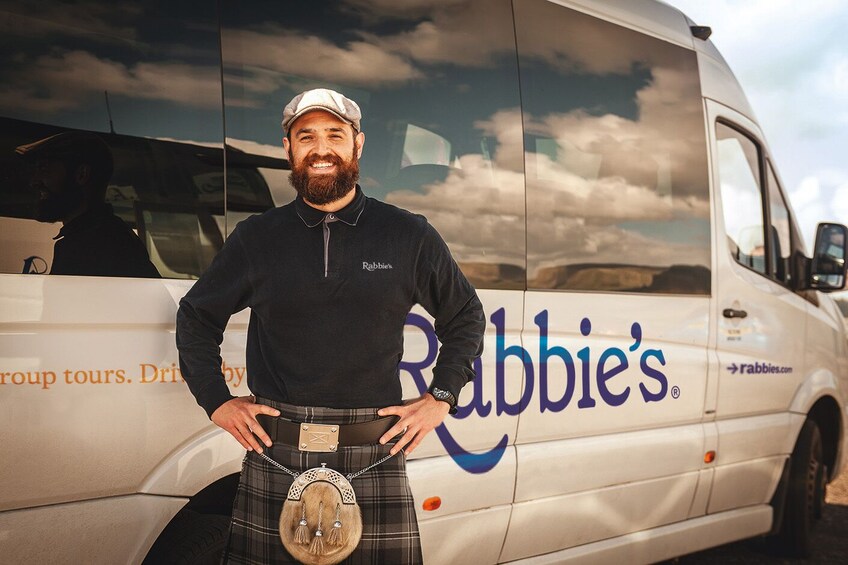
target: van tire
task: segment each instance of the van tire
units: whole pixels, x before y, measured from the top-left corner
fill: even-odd
[[[820,517],[824,488],[825,474],[823,458],[823,446],[820,431],[815,421],[807,419],[802,428],[790,459],[790,474],[783,520],[780,530],[775,539],[775,549],[781,554],[793,557],[809,557],[811,545],[811,532],[814,522]]]
[[[219,565],[228,537],[230,517],[216,514],[205,514],[184,510],[178,514],[166,528],[154,545],[144,561],[144,565],[172,564],[177,565]]]

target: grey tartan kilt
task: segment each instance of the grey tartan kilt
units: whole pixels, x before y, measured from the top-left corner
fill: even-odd
[[[352,483],[362,513],[363,533],[359,546],[343,563],[348,565],[359,564],[422,564],[420,540],[413,498],[409,487],[404,456],[399,454],[354,479]],[[253,452],[247,452],[243,464],[238,490],[234,503],[228,542],[221,562],[229,564],[260,564],[297,563],[283,547],[279,533],[279,521],[281,510],[293,477],[278,469]],[[302,472],[325,463],[345,475],[359,471],[388,454],[391,446],[372,445],[342,448],[336,453],[319,453],[301,452],[294,447],[276,444],[264,452],[291,471]],[[376,408],[352,409],[335,409],[316,407],[300,407],[264,399],[256,401],[280,409],[282,417],[299,422],[349,424],[377,419]]]

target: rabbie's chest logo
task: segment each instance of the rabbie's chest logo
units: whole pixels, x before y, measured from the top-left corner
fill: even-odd
[[[392,265],[388,263],[378,262],[374,262],[362,261],[362,269],[367,271],[372,272],[380,270],[389,270],[393,269]]]
[[[537,401],[540,412],[561,412],[574,403],[578,410],[595,408],[599,403],[614,407],[620,406],[627,402],[653,403],[663,400],[669,392],[668,379],[659,368],[667,365],[663,350],[642,348],[642,327],[637,321],[631,325],[630,332],[633,342],[626,351],[617,347],[606,348],[597,357],[588,344],[578,349],[575,354],[560,345],[548,345],[548,312],[544,309],[533,319],[539,330],[539,345],[535,362],[532,353],[520,345],[505,345],[505,310],[501,308],[493,313],[490,319],[496,330],[495,394],[494,407],[496,415],[517,415],[529,408],[538,385]],[[462,448],[444,424],[436,427],[437,436],[453,460],[464,470],[471,473],[484,473],[495,467],[503,455],[509,440],[506,433],[489,452],[471,453]],[[412,376],[418,390],[423,394],[428,388],[423,372],[435,362],[438,351],[438,341],[433,325],[425,317],[410,313],[405,324],[423,330],[428,342],[427,356],[419,362],[401,361],[399,368]],[[484,398],[483,389],[484,373],[481,359],[476,359],[474,367],[477,376],[470,384],[473,388],[473,398],[469,404],[458,406],[454,418],[463,419],[474,413],[482,417],[488,416],[493,408],[493,402]],[[521,396],[517,402],[509,402],[505,396],[506,386],[505,361],[511,357],[522,363],[524,384]],[[552,399],[548,384],[549,362],[563,364],[566,375],[565,392]],[[639,371],[638,384],[631,378],[624,387],[624,380],[613,385],[612,379],[628,370]],[[587,338],[592,330],[590,318],[583,318],[580,323],[580,334]],[[679,389],[675,386],[670,390],[673,398],[679,397]]]

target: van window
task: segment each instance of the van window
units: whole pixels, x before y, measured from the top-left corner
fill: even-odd
[[[81,233],[110,221],[110,234],[123,234],[126,245],[144,248],[160,277],[197,278],[209,263],[223,242],[224,204],[220,68],[217,16],[214,2],[201,5],[173,4],[160,13],[149,2],[129,1],[116,10],[106,4],[39,1],[37,11],[25,3],[6,3],[3,9],[5,56],[0,64],[0,179],[0,273],[48,273],[55,260],[67,267],[61,273],[83,275],[153,276],[148,270],[116,265],[110,242],[97,237],[77,241],[66,235],[57,242],[52,238],[67,224],[63,233]],[[39,190],[41,179],[34,164],[17,156],[14,148],[67,131],[95,132],[107,145],[115,168],[104,193],[91,198],[88,216],[77,222],[68,219],[75,214],[66,210],[78,197],[67,191],[71,204],[56,201],[54,192]],[[70,167],[63,159],[76,157],[51,155],[48,160]],[[98,257],[95,261],[76,263],[77,254]],[[75,240],[75,252],[66,255]],[[56,204],[58,211],[46,209]]]
[[[792,281],[791,264],[790,259],[793,247],[790,236],[791,230],[790,212],[782,193],[770,159],[767,164],[770,222],[772,235],[771,276],[780,283],[789,286]]]
[[[511,3],[507,0],[458,0],[410,5],[402,2],[307,2],[285,3],[225,0],[222,4],[222,45],[227,145],[283,159],[281,117],[283,106],[299,91],[322,86],[342,92],[361,105],[366,140],[360,166],[360,182],[365,194],[426,216],[444,238],[465,274],[477,288],[523,289],[525,285],[525,213],[520,104]],[[267,207],[288,203],[295,196],[286,171],[260,169],[274,199]],[[227,207],[230,227],[248,214],[232,214]]]
[[[758,145],[743,133],[722,123],[716,123],[719,181],[725,227],[730,252],[737,262],[762,274],[766,274],[765,242],[760,171],[760,154]]]
[[[515,12],[523,110],[528,222],[528,287],[542,289],[698,294],[710,294],[710,213],[705,134],[697,64],[695,52],[543,0],[515,2]]]

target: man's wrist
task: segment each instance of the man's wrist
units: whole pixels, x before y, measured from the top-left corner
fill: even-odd
[[[449,414],[454,414],[456,410],[457,401],[455,396],[451,392],[431,385],[427,392],[437,400],[448,404],[449,408]]]

